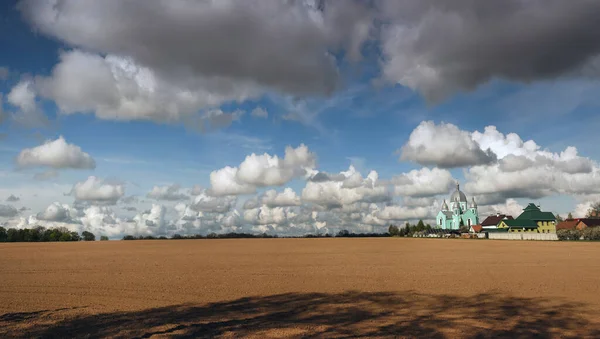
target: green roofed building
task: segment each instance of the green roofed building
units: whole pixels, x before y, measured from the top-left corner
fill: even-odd
[[[506,229],[510,232],[521,232],[544,233],[556,233],[556,218],[553,213],[541,211],[539,207],[532,203],[529,203],[527,207],[524,209],[523,213],[513,220],[503,220],[498,224],[498,228]]]
[[[498,229],[505,229],[509,232],[531,232],[538,233],[538,225],[535,221],[527,219],[516,219],[512,220],[502,220],[498,225]]]
[[[545,212],[541,211],[539,207],[532,203],[529,203],[527,207],[524,209],[523,213],[516,218],[516,220],[523,219],[532,220],[536,222],[538,226],[539,233],[556,233],[556,219],[555,215],[551,212]]]

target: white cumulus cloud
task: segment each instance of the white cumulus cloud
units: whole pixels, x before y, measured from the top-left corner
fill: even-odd
[[[491,163],[496,160],[496,156],[491,150],[482,148],[469,132],[463,131],[453,124],[444,123],[437,125],[432,121],[425,121],[420,123],[410,135],[407,143],[399,150],[401,154],[400,160],[407,160],[415,162],[425,166],[433,165],[442,168],[446,168],[461,167]]]
[[[125,192],[123,184],[106,182],[105,180],[92,176],[91,176],[86,180],[75,184],[72,189],[71,193],[76,199],[76,200],[89,202],[97,204],[114,204],[123,196]]]
[[[345,179],[341,181],[308,181],[301,194],[303,202],[309,202],[327,208],[338,208],[358,202],[381,202],[390,200],[390,196],[386,187],[378,184],[378,175],[376,171],[371,171],[366,177],[362,177],[354,167],[350,166],[348,171],[339,172]]]
[[[61,136],[53,141],[48,141],[41,145],[36,147],[22,150],[16,158],[17,165],[21,167],[50,167],[56,169],[68,168],[83,169],[94,169],[96,166],[95,160],[89,154],[82,151],[80,147],[73,144],[68,144],[64,138]]]
[[[237,167],[226,167],[216,171],[211,172],[210,177],[211,186],[210,193],[217,196],[247,194],[256,192],[256,187],[280,186],[295,178],[305,176],[308,170],[313,169],[316,165],[316,156],[304,145],[302,144],[296,148],[289,146],[285,148],[285,154],[283,158],[265,153],[261,155],[252,154],[246,157],[244,161]]]
[[[295,191],[290,188],[285,188],[282,192],[278,192],[275,190],[269,190],[264,193],[261,198],[261,203],[270,207],[300,206],[301,202]]]

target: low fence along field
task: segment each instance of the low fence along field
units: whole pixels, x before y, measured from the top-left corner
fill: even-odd
[[[559,240],[555,233],[496,233],[488,233],[488,239],[505,240],[527,240],[548,241],[555,241]]]
[[[86,242],[64,243],[0,243],[0,338],[79,338],[108,337],[140,338],[177,337],[298,337],[309,336],[335,338],[356,336],[377,337],[507,337],[600,337],[600,247],[598,243],[452,240],[405,238],[256,239]]]

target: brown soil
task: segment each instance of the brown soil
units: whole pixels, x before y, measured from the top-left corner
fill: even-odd
[[[586,243],[382,238],[364,239],[264,239],[82,242],[76,243],[0,244],[0,337],[48,337],[65,338],[121,337],[125,338],[184,337],[401,337],[600,337],[600,243]]]

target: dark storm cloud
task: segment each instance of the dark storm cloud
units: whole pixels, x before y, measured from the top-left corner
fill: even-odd
[[[422,93],[428,100],[437,101],[459,91],[471,90],[493,78],[522,82],[545,80],[565,76],[599,77],[600,70],[600,0],[526,0],[485,1],[475,0],[270,1],[264,0],[181,1],[173,0],[109,1],[77,0],[50,1],[21,0],[18,6],[25,19],[35,30],[59,40],[69,46],[94,53],[117,55],[137,64],[150,68],[160,80],[194,91],[205,90],[204,96],[223,94],[223,98],[240,100],[272,89],[292,95],[328,94],[339,86],[340,78],[333,55],[343,55],[354,61],[360,59],[365,42],[374,39],[381,43],[381,76],[386,81],[409,87]],[[198,104],[194,108],[207,106]]]
[[[470,90],[494,78],[502,78],[522,82],[550,79],[566,75],[598,75],[595,65],[600,48],[600,1],[526,0],[486,1],[467,0],[449,1],[442,0],[406,1],[383,1],[377,3],[386,24],[382,32],[384,78],[392,82],[396,82],[420,91],[429,99],[438,100],[457,91]]]
[[[60,2],[23,0],[17,5],[26,21],[39,31],[71,45],[97,52],[133,57],[137,62],[157,70],[164,78],[190,74],[251,82],[295,94],[318,94],[329,93],[337,87],[338,75],[334,60],[327,52],[332,49],[345,47],[355,55],[360,52],[360,46],[367,35],[371,23],[369,15],[357,1],[348,1],[342,5],[332,2],[326,6],[312,6],[309,2],[295,1],[265,1],[255,0],[233,1],[177,1],[153,0],[131,1],[99,1],[65,0]]]
[[[5,200],[8,202],[16,202],[20,200],[20,198],[12,194]]]
[[[0,217],[8,217],[6,218],[14,217],[19,214],[18,210],[14,207],[10,205],[8,205],[0,204]]]

